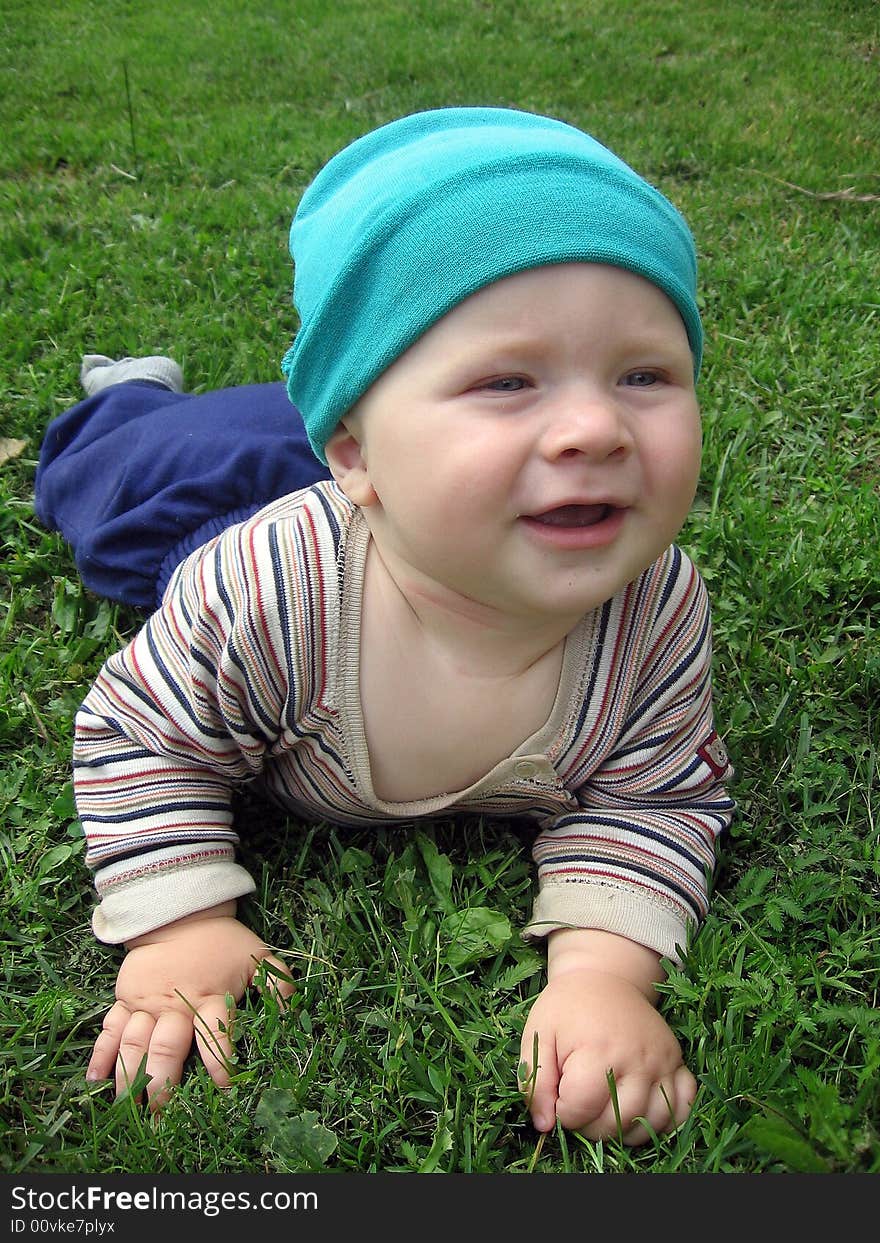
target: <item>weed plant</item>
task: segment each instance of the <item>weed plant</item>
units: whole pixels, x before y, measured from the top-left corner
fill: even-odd
[[[53,0],[40,7],[3,0],[0,178],[0,417],[2,421],[0,617],[0,939],[0,1171],[27,1172],[437,1171],[442,1172],[880,1172],[878,969],[878,727],[880,255],[880,35],[876,5],[855,0],[620,0],[464,0],[261,0],[261,4]],[[120,951],[97,944],[88,927],[92,900],[68,777],[72,714],[101,663],[139,625],[138,615],[84,593],[65,543],[34,520],[31,501],[36,456],[47,421],[77,399],[80,354],[172,353],[194,390],[279,378],[278,361],[294,330],[286,230],[302,189],[333,151],[366,130],[414,109],[467,102],[551,112],[592,132],[662,188],[690,218],[701,256],[707,355],[701,385],[706,451],[699,498],[681,541],[699,563],[714,598],[717,718],[737,768],[738,821],[723,845],[711,916],[664,988],[663,1008],[702,1086],[693,1115],[678,1132],[635,1151],[557,1131],[539,1145],[514,1085],[519,1031],[542,977],[542,956],[518,938],[534,889],[528,832],[505,823],[455,822],[414,831],[308,828],[242,798],[238,820],[258,888],[244,913],[290,964],[297,991],[287,1014],[249,996],[237,1021],[238,1076],[222,1094],[195,1064],[160,1121],[83,1078],[87,1054],[111,997]]]

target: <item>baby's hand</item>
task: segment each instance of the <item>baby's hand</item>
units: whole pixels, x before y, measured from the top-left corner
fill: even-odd
[[[697,1090],[696,1080],[684,1065],[679,1044],[649,998],[650,987],[636,970],[630,976],[606,969],[590,957],[583,965],[570,956],[554,974],[551,961],[550,980],[531,1010],[522,1038],[520,1080],[536,1129],[550,1131],[556,1122],[593,1140],[620,1136],[628,1146],[647,1142],[650,1133],[638,1119],[645,1119],[656,1134],[673,1129],[687,1117]],[[613,1072],[619,1119],[619,1127],[609,1083],[609,1071]],[[536,1035],[538,1071],[533,1074]]]
[[[195,1035],[199,1053],[215,1084],[228,1086],[234,1006],[227,1005],[227,993],[238,1002],[251,982],[260,962],[266,961],[288,977],[288,971],[257,936],[234,918],[235,903],[226,903],[165,926],[132,941],[117,978],[116,1001],[106,1015],[85,1075],[90,1082],[110,1077],[115,1064],[116,1092],[121,1093],[135,1078],[145,1053],[149,1108],[157,1110],[167,1101],[170,1087],[178,1084]],[[279,999],[291,995],[292,985],[272,974],[269,985]]]

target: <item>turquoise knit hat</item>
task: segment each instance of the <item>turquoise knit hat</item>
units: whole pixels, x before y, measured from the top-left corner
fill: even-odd
[[[663,290],[677,306],[686,327],[697,375],[701,363],[703,334],[696,300],[696,258],[693,240],[684,219],[666,198],[591,136],[557,119],[501,108],[447,108],[410,115],[365,135],[333,157],[306,190],[291,226],[290,247],[295,266],[294,301],[302,325],[282,364],[291,401],[300,409],[314,453],[325,462],[324,447],[340,420],[379,375],[440,317],[477,290],[512,273],[547,264],[582,261],[612,264],[642,275]]]

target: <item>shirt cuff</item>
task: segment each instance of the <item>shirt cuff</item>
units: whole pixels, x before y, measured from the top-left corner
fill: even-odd
[[[626,888],[585,882],[547,882],[536,897],[531,918],[521,935],[527,940],[537,941],[562,928],[594,929],[617,934],[644,946],[679,965],[693,927],[682,923],[679,913],[660,904],[642,902]]]
[[[98,940],[111,944],[122,943],[193,913],[253,892],[256,887],[251,875],[230,857],[207,860],[203,857],[191,863],[157,859],[163,852],[153,852],[149,857],[152,866],[145,867],[142,860],[123,861],[101,870],[96,881],[101,901],[93,913],[92,926]],[[227,851],[221,848],[221,854],[227,856]]]

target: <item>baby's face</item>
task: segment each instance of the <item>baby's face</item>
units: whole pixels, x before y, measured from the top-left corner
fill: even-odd
[[[648,280],[611,266],[577,263],[535,268],[485,287],[442,318],[375,382],[346,421],[358,442],[364,470],[356,498],[364,507],[374,537],[387,562],[410,581],[514,615],[576,620],[634,579],[675,539],[693,500],[700,466],[701,438],[691,354],[684,325],[673,303]]]

